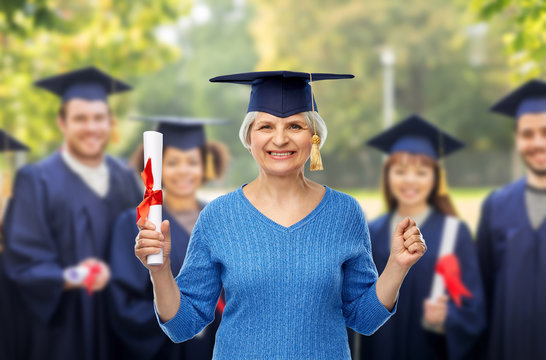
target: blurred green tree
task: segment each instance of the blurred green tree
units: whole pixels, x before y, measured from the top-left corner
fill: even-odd
[[[381,157],[364,146],[365,140],[382,129],[383,71],[380,59],[381,50],[387,46],[393,50],[396,57],[394,67],[395,75],[396,121],[414,112],[420,114],[466,142],[470,151],[489,151],[509,147],[511,143],[511,127],[495,126],[487,110],[492,102],[507,85],[507,73],[500,44],[489,41],[489,36],[495,36],[496,29],[491,28],[482,40],[468,37],[466,28],[471,25],[465,12],[467,4],[440,0],[381,1],[331,0],[322,1],[319,7],[314,0],[280,0],[273,2],[266,0],[249,0],[256,8],[256,14],[251,29],[258,51],[259,59],[258,70],[279,69],[321,72],[349,72],[355,74],[355,79],[330,83],[323,81],[313,85],[319,108],[329,127],[329,134],[323,150],[328,171],[313,176],[324,182],[356,186],[376,182]],[[471,51],[484,46],[482,57],[478,58]],[[473,46],[472,41],[482,41],[480,46]],[[339,179],[342,172],[345,180]],[[459,182],[465,182],[461,175]]]
[[[253,17],[253,9],[243,1],[235,0],[201,0],[195,3],[190,13],[178,22],[177,26],[168,26],[165,30],[182,50],[184,54],[182,58],[141,79],[142,86],[137,87],[134,96],[134,111],[144,115],[163,115],[222,118],[229,121],[224,125],[206,127],[208,138],[221,141],[228,145],[233,158],[223,185],[236,186],[253,178],[256,174],[254,161],[240,143],[238,136],[238,129],[246,111],[250,88],[242,85],[222,84],[209,83],[208,79],[218,75],[250,71],[254,68],[257,61],[254,43],[248,31],[249,23]],[[154,128],[152,124],[136,124],[138,131],[131,132],[131,140],[123,150],[123,154],[129,154],[142,140],[142,130]]]
[[[546,5],[544,1],[522,0],[472,0],[470,4],[470,9],[480,20],[490,22],[503,22],[507,24],[502,34],[502,41],[509,56],[509,63],[512,68],[512,81],[518,83],[534,77],[543,76],[546,72],[546,65],[544,61],[546,54]]]
[[[156,33],[158,25],[172,23],[191,9],[191,1],[165,0],[141,0],[128,2],[108,0],[93,0],[75,1],[61,0],[47,1],[43,0],[23,1],[8,0],[1,3],[0,15],[0,126],[31,147],[31,159],[43,157],[60,144],[60,135],[55,122],[59,101],[53,95],[33,87],[32,83],[37,79],[80,67],[94,65],[134,85],[142,75],[156,70],[180,57],[179,48],[161,42]],[[110,101],[117,115],[123,115],[131,104],[131,95],[118,95]]]

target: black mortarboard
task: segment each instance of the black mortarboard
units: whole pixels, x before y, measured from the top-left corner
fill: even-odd
[[[36,81],[35,85],[45,89],[61,97],[63,103],[75,98],[87,100],[98,100],[107,101],[107,96],[116,93],[131,90],[131,86],[121,81],[116,79],[94,67],[87,67]]]
[[[29,149],[27,146],[22,143],[6,133],[6,132],[0,129],[0,152],[7,151],[28,151]]]
[[[162,116],[131,116],[132,119],[156,123],[158,123],[157,131],[163,133],[163,146],[166,147],[170,146],[178,148],[182,150],[186,150],[200,146],[206,142],[204,127],[204,125],[215,125],[225,123],[225,120],[217,119],[194,118],[188,117]]]
[[[248,108],[247,112],[256,111],[262,111],[280,117],[287,117],[301,112],[317,110],[309,83],[311,78],[314,81],[334,79],[347,79],[355,77],[349,74],[310,73],[286,71],[264,71],[262,72],[250,72],[214,77],[209,81],[251,85],[252,89]]]
[[[367,145],[374,147],[386,153],[391,154],[397,152],[407,152],[415,154],[424,154],[434,159],[438,159],[458,150],[465,146],[462,142],[441,130],[424,119],[417,115],[411,115],[397,124],[384,131],[367,141]]]
[[[546,82],[536,79],[527,82],[507,95],[491,107],[490,111],[499,113],[513,117],[517,119],[522,115],[526,113],[537,113],[546,112]]]

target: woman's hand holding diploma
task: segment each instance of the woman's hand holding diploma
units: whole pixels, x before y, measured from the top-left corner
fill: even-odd
[[[171,271],[170,259],[171,245],[170,225],[168,220],[163,221],[161,225],[161,233],[157,232],[155,224],[148,220],[140,219],[137,223],[140,230],[135,240],[135,254],[144,266],[149,270],[154,291],[154,299],[157,311],[161,320],[165,322],[173,318],[176,314],[180,305],[180,293]],[[163,263],[156,265],[149,265],[147,259],[149,255],[160,253],[163,249]]]

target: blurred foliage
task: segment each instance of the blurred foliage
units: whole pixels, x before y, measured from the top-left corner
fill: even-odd
[[[541,0],[471,0],[470,9],[481,19],[489,22],[500,21],[511,24],[502,35],[502,40],[509,55],[509,63],[513,69],[512,80],[518,83],[528,79],[546,74],[546,65],[544,61],[546,54],[546,3]]]
[[[191,8],[190,1],[160,0],[143,0],[127,2],[110,0],[58,1],[25,1],[3,0],[0,15],[0,126],[31,147],[31,159],[42,157],[60,145],[61,137],[55,121],[60,101],[53,95],[33,87],[33,82],[38,79],[85,66],[94,65],[109,73],[134,85],[140,76],[158,69],[179,57],[181,52],[178,48],[161,43],[155,35],[155,30],[160,23],[172,23]],[[120,115],[126,112],[130,105],[130,95],[113,96],[110,102],[115,114]]]
[[[336,186],[363,186],[377,183],[382,157],[364,145],[365,141],[383,128],[382,111],[384,68],[380,60],[382,49],[391,48],[395,55],[395,121],[416,112],[466,142],[468,149],[452,157],[455,170],[465,165],[470,170],[456,178],[454,184],[479,184],[490,179],[479,173],[496,174],[500,166],[507,168],[504,154],[512,145],[512,128],[508,119],[501,120],[488,112],[488,107],[512,87],[505,47],[500,36],[516,29],[523,31],[532,17],[531,10],[522,15],[512,9],[515,1],[472,0],[472,11],[465,0],[410,0],[403,2],[392,0],[361,1],[357,0],[145,0],[124,1],[104,0],[2,0],[0,7],[0,126],[32,147],[31,161],[43,157],[60,144],[61,136],[54,121],[60,101],[52,95],[31,85],[34,80],[67,70],[93,64],[134,85],[134,92],[113,96],[110,101],[118,118],[122,141],[110,148],[114,153],[128,156],[141,141],[141,132],[154,126],[127,120],[129,113],[224,118],[230,120],[229,125],[208,127],[208,137],[226,142],[234,158],[224,185],[235,186],[250,180],[257,174],[255,164],[238,140],[238,128],[246,112],[250,87],[233,84],[211,84],[206,80],[217,75],[258,70],[284,70],[351,73],[357,75],[353,80],[322,81],[312,84],[319,110],[328,125],[329,136],[322,150],[326,171],[311,176],[318,181]],[[534,27],[535,39],[520,40],[513,44],[533,44],[544,36],[539,30],[543,17],[541,8]],[[514,47],[509,50],[512,61],[531,58]],[[480,19],[507,18],[513,22],[487,20],[488,24],[475,24],[476,17],[474,11],[480,11]],[[497,152],[503,161],[487,161],[487,152]],[[523,2],[528,10],[535,2]]]
[[[505,90],[507,73],[500,43],[495,42],[495,29],[474,38],[467,35],[467,29],[471,24],[467,19],[465,3],[439,0],[412,0],[401,3],[395,0],[375,1],[322,1],[319,7],[314,0],[280,0],[273,2],[266,0],[250,0],[256,7],[256,15],[251,30],[258,48],[260,70],[279,68],[302,71],[354,73],[355,80],[323,81],[313,85],[319,109],[329,127],[329,135],[322,151],[330,162],[325,165],[337,169],[320,176],[327,183],[335,182],[341,172],[352,174],[354,178],[379,177],[377,171],[366,171],[365,164],[371,165],[379,155],[364,146],[365,140],[382,129],[383,68],[380,60],[381,50],[386,47],[393,49],[396,59],[394,66],[395,78],[396,120],[417,112],[466,142],[471,149],[481,151],[506,148],[511,145],[512,134],[510,126],[496,126],[487,110],[491,103]],[[338,168],[340,162],[345,169]]]
[[[160,70],[142,79],[141,84],[135,91],[134,111],[142,115],[162,115],[221,118],[229,121],[225,125],[209,126],[206,130],[208,138],[222,141],[229,147],[233,160],[228,169],[228,173],[222,184],[238,184],[249,181],[257,174],[254,162],[248,152],[242,146],[238,137],[238,129],[247,109],[250,87],[241,85],[209,83],[208,79],[223,74],[251,71],[257,62],[253,41],[248,32],[248,23],[253,17],[252,9],[244,1],[230,0],[202,0],[197,2],[190,13],[179,21],[177,26],[166,29],[182,49],[184,56],[179,61],[165,66]],[[142,130],[154,128],[153,124],[137,124],[138,131],[134,132],[129,145],[122,153],[127,154],[142,140]]]

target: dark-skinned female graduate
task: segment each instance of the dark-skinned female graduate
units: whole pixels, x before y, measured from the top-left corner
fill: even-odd
[[[116,223],[113,233],[109,261],[112,271],[110,318],[118,340],[118,352],[121,359],[176,359],[211,360],[216,331],[220,322],[223,298],[217,307],[214,321],[191,340],[181,344],[173,343],[161,330],[157,322],[153,305],[153,291],[148,272],[134,255],[134,242],[129,240],[136,237],[139,230],[135,222],[137,216],[136,209],[132,208],[121,214]],[[227,149],[222,143],[206,141],[204,125],[213,125],[221,122],[210,119],[167,117],[139,117],[140,120],[159,123],[157,131],[163,134],[163,161],[162,165],[163,217],[170,221],[172,234],[176,239],[172,246],[171,255],[171,272],[178,273],[184,261],[191,233],[200,212],[207,205],[198,199],[196,192],[206,182],[221,177],[226,167],[228,155]],[[142,146],[138,151],[136,167],[144,168]]]
[[[389,155],[383,167],[383,187],[388,213],[370,222],[370,231],[373,257],[379,271],[385,266],[390,249],[390,240],[394,225],[401,217],[411,216],[417,223],[427,241],[428,251],[407,276],[401,288],[397,314],[372,336],[356,339],[353,349],[360,339],[360,359],[395,360],[468,359],[485,325],[485,309],[476,251],[469,230],[466,225],[457,218],[447,190],[444,171],[440,163],[442,157],[450,154],[463,147],[461,142],[418,116],[414,114],[369,140],[367,144]]]

